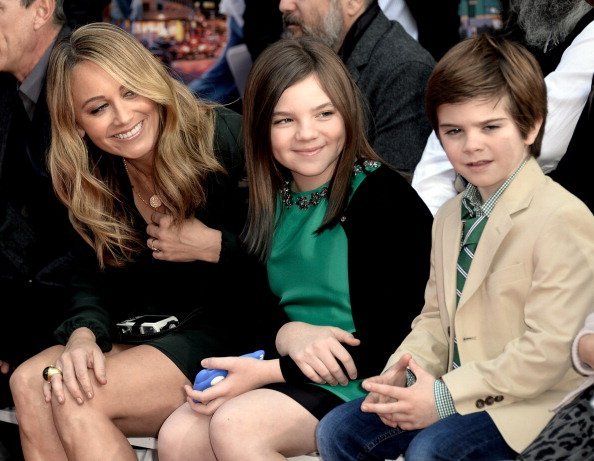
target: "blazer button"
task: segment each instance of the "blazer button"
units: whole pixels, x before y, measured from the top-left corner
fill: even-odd
[[[481,399],[478,399],[475,403],[476,407],[480,409],[484,407],[485,405],[485,401]]]
[[[495,402],[500,402],[504,400],[504,396],[502,395],[497,395],[496,397],[495,395],[495,399],[494,397]]]
[[[485,403],[488,405],[492,405],[493,404],[495,400],[493,396],[489,396],[485,399]]]

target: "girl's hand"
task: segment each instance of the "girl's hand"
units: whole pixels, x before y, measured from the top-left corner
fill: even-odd
[[[207,415],[211,415],[226,401],[236,396],[273,382],[279,382],[283,380],[278,359],[272,360],[263,360],[247,357],[220,357],[204,359],[201,363],[202,367],[227,370],[227,376],[216,384],[203,391],[193,390],[191,386],[186,385],[185,389],[190,407],[196,412]]]
[[[357,378],[357,370],[353,359],[342,343],[354,346],[360,345],[360,340],[355,338],[351,333],[336,327],[313,325],[301,322],[289,322],[282,327],[277,334],[276,343],[278,351],[283,355],[289,355],[296,363],[304,374],[313,382],[334,385],[340,384],[345,386],[350,380]]]

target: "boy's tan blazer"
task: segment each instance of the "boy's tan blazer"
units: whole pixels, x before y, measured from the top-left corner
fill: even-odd
[[[553,416],[552,410],[567,392],[578,386],[584,378],[573,369],[571,363],[571,340],[581,328],[588,313],[594,310],[594,216],[582,202],[543,174],[535,160],[531,158],[503,194],[489,218],[477,248],[459,304],[456,310],[456,266],[461,238],[460,195],[450,200],[438,212],[434,221],[430,279],[426,287],[424,308],[413,324],[413,329],[389,360],[386,369],[404,353],[409,351],[417,362],[436,377],[442,377],[452,395],[456,409],[461,414],[487,410],[509,446],[519,453],[535,438]],[[457,335],[462,367],[451,371],[454,331]]]

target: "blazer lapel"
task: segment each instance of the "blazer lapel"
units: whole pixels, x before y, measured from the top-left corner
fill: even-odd
[[[464,287],[462,295],[458,304],[458,310],[470,299],[483,282],[490,269],[491,263],[501,243],[513,226],[513,215],[529,206],[536,187],[545,177],[535,159],[531,158],[502,195],[489,218],[479,242]]]
[[[503,240],[512,227],[513,223],[509,213],[504,208],[502,203],[498,203],[495,208],[499,208],[498,213],[493,212],[489,219],[478,244],[464,287],[460,300],[458,305],[459,310],[469,298],[470,299],[475,292],[482,283],[487,274],[494,256]]]
[[[449,318],[452,319],[454,315],[456,307],[456,268],[460,245],[462,228],[460,216],[460,212],[461,194],[457,199],[457,205],[454,209],[445,219],[443,225],[442,253],[443,255],[443,277],[445,302]]]

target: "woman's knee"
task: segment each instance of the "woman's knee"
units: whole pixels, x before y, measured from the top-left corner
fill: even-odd
[[[42,394],[43,384],[42,369],[39,369],[35,361],[30,360],[23,363],[16,368],[10,377],[9,383],[11,392],[16,406],[19,407],[26,404],[31,398],[38,398]]]
[[[43,396],[43,369],[54,362],[47,357],[58,356],[60,350],[64,346],[55,346],[30,358],[18,366],[11,375],[9,382],[12,395],[17,406],[26,404],[28,400],[39,402],[39,396]]]

